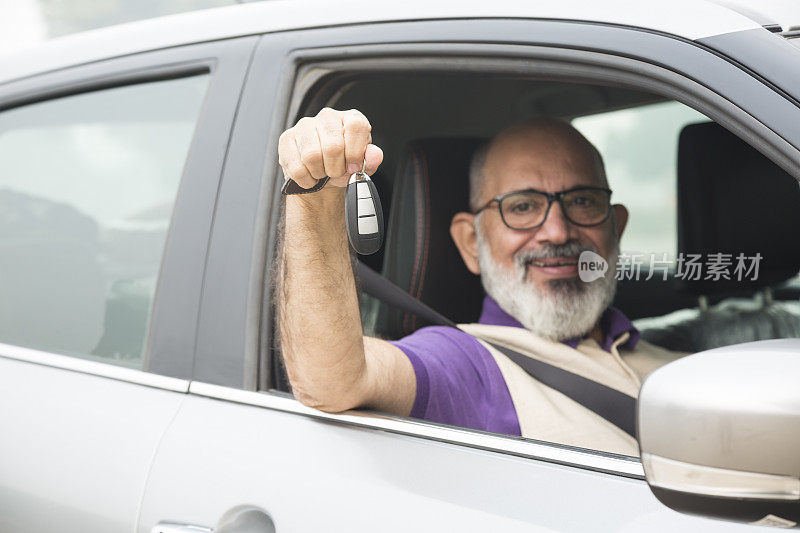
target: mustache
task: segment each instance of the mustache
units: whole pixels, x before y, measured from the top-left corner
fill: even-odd
[[[545,245],[537,249],[520,251],[515,256],[515,262],[519,268],[524,269],[534,261],[553,258],[574,256],[578,256],[585,251],[591,251],[597,253],[597,249],[592,245],[575,241],[571,241],[566,243],[558,245]]]

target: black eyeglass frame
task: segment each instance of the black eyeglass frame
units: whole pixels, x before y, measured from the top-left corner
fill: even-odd
[[[584,186],[578,186],[562,191],[552,193],[531,189],[513,191],[496,196],[489,200],[484,206],[473,212],[473,215],[477,215],[490,206],[493,202],[497,202],[499,213],[504,224],[510,229],[524,231],[536,228],[544,224],[554,201],[558,201],[565,218],[571,223],[580,227],[593,227],[602,224],[609,218],[611,211],[611,198],[612,190],[604,187]],[[515,228],[508,224],[503,214],[502,205],[502,201],[509,197],[527,193],[537,193],[547,197],[548,203],[543,219],[539,224],[524,228]],[[608,204],[605,216],[599,222],[588,224],[583,224],[573,221],[568,215],[563,203],[563,198],[566,194],[582,190],[596,190],[608,193]]]

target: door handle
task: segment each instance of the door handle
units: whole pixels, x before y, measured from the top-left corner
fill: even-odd
[[[208,527],[172,522],[160,522],[152,528],[151,533],[212,533],[213,529]]]
[[[274,523],[269,515],[261,509],[248,506],[234,507],[223,515],[216,529],[207,527],[175,522],[166,521],[160,522],[152,528],[151,533],[270,533],[276,532]]]

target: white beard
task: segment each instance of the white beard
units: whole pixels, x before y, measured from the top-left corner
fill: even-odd
[[[527,263],[535,258],[566,256],[578,256],[583,250],[597,251],[594,247],[574,242],[516,254],[513,268],[507,269],[495,262],[481,232],[479,220],[475,220],[477,235],[478,255],[482,284],[486,293],[492,297],[504,311],[516,319],[527,329],[538,336],[555,341],[561,341],[581,337],[589,333],[595,326],[605,310],[613,302],[617,281],[615,277],[618,249],[618,243],[606,259],[610,265],[605,275],[591,282],[583,282],[577,277],[573,278],[549,280],[547,289],[541,289],[527,278]]]

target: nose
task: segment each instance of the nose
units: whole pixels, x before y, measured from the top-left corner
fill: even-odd
[[[543,224],[537,230],[535,236],[535,240],[542,243],[559,244],[563,244],[567,242],[571,239],[572,226],[566,218],[559,202],[553,202]]]

